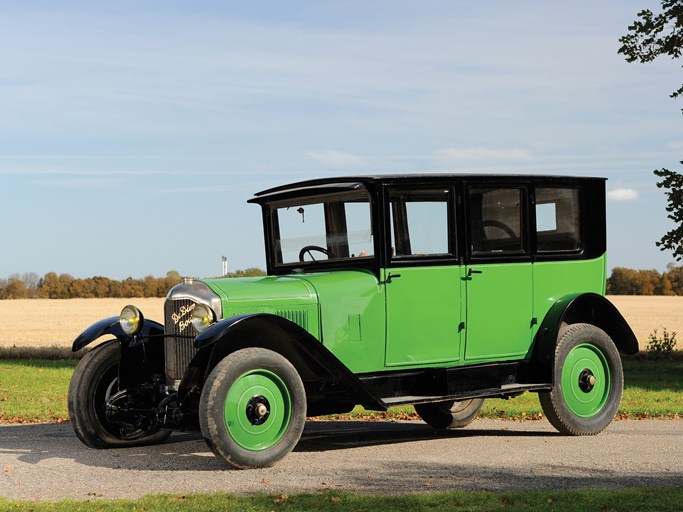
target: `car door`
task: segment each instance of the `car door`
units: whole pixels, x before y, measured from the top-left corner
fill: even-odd
[[[460,357],[462,322],[462,289],[461,268],[458,263],[454,231],[453,191],[448,188],[419,190],[395,188],[389,191],[389,221],[390,243],[388,268],[382,270],[386,304],[386,366],[421,365],[457,361]]]
[[[528,190],[527,186],[480,184],[474,183],[465,188],[468,223],[467,237],[468,257],[465,277],[467,302],[466,311],[466,332],[465,361],[470,362],[524,358],[531,345],[533,324],[533,273],[530,252],[528,221]]]

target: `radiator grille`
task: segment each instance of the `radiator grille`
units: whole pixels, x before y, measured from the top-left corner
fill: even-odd
[[[181,379],[189,363],[197,352],[194,346],[194,337],[198,334],[191,322],[191,314],[196,304],[193,300],[182,299],[184,300],[167,300],[164,307],[165,325],[165,332],[167,336],[165,342],[166,376],[168,384],[173,386]]]

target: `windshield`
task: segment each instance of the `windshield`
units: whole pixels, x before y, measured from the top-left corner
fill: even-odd
[[[338,260],[353,258],[371,258],[374,254],[374,243],[371,218],[370,198],[366,191],[355,191],[347,193],[301,198],[277,203],[271,206],[273,212],[275,260],[277,264],[287,264],[304,262]]]

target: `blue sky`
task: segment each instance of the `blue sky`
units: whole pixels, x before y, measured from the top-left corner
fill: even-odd
[[[255,191],[294,180],[349,174],[423,172],[477,172],[594,175],[608,177],[609,266],[664,269],[673,258],[653,245],[668,228],[663,191],[656,189],[653,168],[679,169],[683,146],[683,105],[667,96],[682,84],[680,61],[663,61],[645,65],[627,63],[617,52],[619,39],[640,9],[660,7],[657,1],[446,1],[136,2],[0,2],[0,177],[3,253],[0,259],[0,279],[16,272],[67,273],[80,277],[103,275],[115,278],[159,276],[174,268],[184,275],[207,276],[220,274],[222,255],[228,256],[230,269],[265,266],[259,207],[245,204]]]

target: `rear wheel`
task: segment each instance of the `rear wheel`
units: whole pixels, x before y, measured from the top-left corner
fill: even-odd
[[[421,404],[414,405],[416,411],[425,422],[434,428],[449,429],[463,428],[472,422],[478,415],[484,403],[484,399],[472,399],[461,401],[451,401]]]
[[[276,352],[259,348],[249,348],[236,351],[218,363],[207,379],[201,395],[199,414],[201,430],[206,443],[213,452],[232,466],[239,469],[265,467],[271,466],[288,454],[299,441],[305,424],[306,412],[306,397],[304,387],[298,372],[288,360]]]
[[[71,424],[77,436],[85,445],[94,448],[128,447],[163,443],[172,433],[167,430],[157,430],[151,431],[118,425],[107,420],[106,415],[106,401],[118,391],[118,377],[120,357],[119,341],[111,340],[89,351],[78,364],[71,379],[68,394],[68,408]]]
[[[560,432],[571,435],[595,435],[607,427],[618,410],[623,390],[623,372],[620,356],[611,338],[602,330],[590,324],[572,324],[561,333],[555,350],[554,386],[550,391],[538,393],[542,408],[550,423]]]

